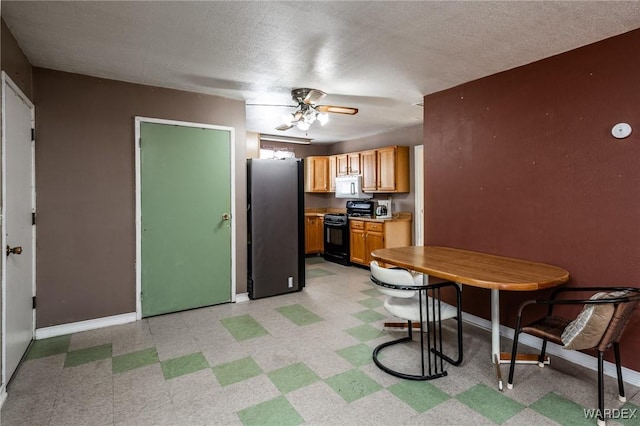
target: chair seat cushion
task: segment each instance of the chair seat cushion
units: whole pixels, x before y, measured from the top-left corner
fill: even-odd
[[[417,294],[410,298],[388,297],[384,303],[384,308],[391,314],[399,318],[414,322],[420,321],[419,299]],[[456,317],[458,313],[456,308],[444,302],[440,302],[440,315],[442,320]],[[435,320],[438,320],[437,303],[435,305],[435,311],[434,313],[432,297],[428,297],[428,304],[429,316],[428,321],[433,322],[435,313]],[[423,319],[427,320],[426,316],[427,308],[423,299]]]
[[[561,336],[561,339],[565,349],[580,350],[593,348],[597,346],[606,330],[611,320],[615,308],[613,304],[606,303],[602,304],[587,304],[575,320],[568,324]],[[591,300],[614,298],[624,296],[626,292],[598,292],[591,297]]]
[[[560,337],[563,331],[571,321],[560,317],[550,316],[541,319],[522,328],[522,332],[541,338],[560,345],[563,345]]]

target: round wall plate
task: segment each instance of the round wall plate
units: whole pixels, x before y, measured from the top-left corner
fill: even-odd
[[[630,125],[626,123],[617,123],[612,129],[612,135],[616,138],[620,139],[628,137],[631,133],[632,129]]]

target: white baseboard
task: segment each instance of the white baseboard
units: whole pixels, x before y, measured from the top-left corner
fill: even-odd
[[[59,336],[111,326],[124,324],[136,321],[136,312],[123,314],[66,324],[42,328],[35,330],[35,340],[39,340],[47,338]]]
[[[597,372],[597,358],[593,356],[577,351],[564,349],[560,346],[554,343],[548,342],[546,352],[548,354],[553,355]],[[489,331],[491,331],[491,321],[463,312],[463,321]],[[640,372],[635,371],[622,366],[622,374],[624,382],[640,387]],[[541,348],[542,344],[542,340],[536,337],[525,334],[521,334],[519,340],[522,344],[536,348]],[[617,376],[615,363],[604,361],[604,374],[608,376],[616,378]],[[508,338],[513,339],[515,333],[515,329],[500,325],[500,335]]]
[[[5,385],[4,384],[0,390],[0,409],[1,409],[5,401],[6,401],[7,395],[5,387]]]
[[[244,302],[248,302],[250,300],[248,294],[249,293],[240,293],[242,294],[237,294],[235,300],[236,303]]]

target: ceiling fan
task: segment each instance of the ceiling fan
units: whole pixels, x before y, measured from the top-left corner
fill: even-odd
[[[283,124],[277,127],[276,130],[285,131],[295,126],[304,131],[308,130],[311,124],[317,120],[323,125],[328,121],[328,114],[333,113],[349,115],[354,115],[358,113],[358,109],[351,107],[328,105],[317,105],[317,102],[325,97],[326,93],[320,90],[307,88],[298,88],[291,91],[292,100],[298,104],[291,106],[297,108],[293,113],[287,114],[283,117]]]

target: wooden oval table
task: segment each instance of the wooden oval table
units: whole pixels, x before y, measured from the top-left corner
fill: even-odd
[[[558,286],[568,281],[569,273],[565,270],[556,266],[519,259],[448,247],[428,246],[393,247],[372,251],[372,257],[376,260],[439,278],[471,286],[491,289],[492,362],[496,363],[499,390],[504,389],[498,364],[510,362],[510,354],[500,352],[500,315],[499,294],[500,290],[511,291],[534,291]],[[532,362],[527,356],[515,362]]]

